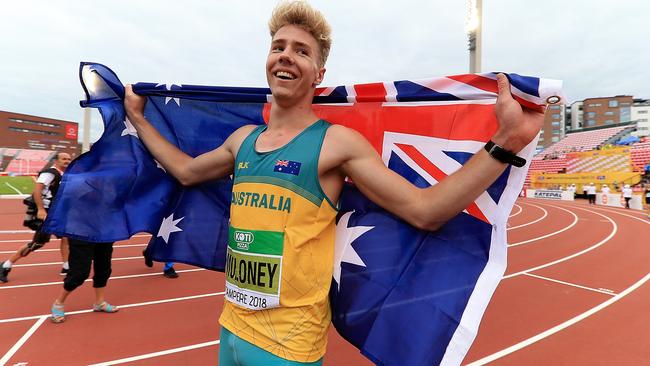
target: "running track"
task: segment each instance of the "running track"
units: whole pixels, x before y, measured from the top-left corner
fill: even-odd
[[[650,363],[650,308],[650,244],[647,239],[650,229],[650,223],[641,212],[575,203],[520,199],[510,215],[508,235],[510,245],[508,269],[487,310],[477,338],[464,363],[470,365],[641,365]],[[91,284],[85,284],[73,293],[66,304],[67,321],[59,325],[51,324],[47,318],[51,303],[61,289],[60,262],[57,240],[20,262],[11,273],[9,283],[0,285],[0,365],[209,365],[217,365],[218,339],[218,318],[223,302],[224,279],[222,274],[177,264],[180,278],[173,280],[162,277],[160,263],[150,269],[144,266],[141,255],[148,236],[140,235],[115,245],[112,278],[107,289],[107,299],[122,308],[118,314],[101,314],[88,311],[93,299]],[[0,258],[6,258],[31,236],[27,233],[6,233],[11,230],[21,230],[23,206],[19,200],[0,200]],[[371,365],[359,352],[332,331],[325,365]]]

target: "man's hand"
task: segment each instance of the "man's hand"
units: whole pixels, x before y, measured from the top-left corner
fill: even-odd
[[[47,214],[44,209],[39,209],[37,212],[37,218],[44,221],[46,218]]]
[[[532,141],[541,129],[545,114],[524,108],[511,96],[510,84],[507,78],[504,74],[497,74],[498,92],[498,97],[495,106],[495,112],[499,125],[499,129],[492,138],[493,141],[507,150],[517,153]]]
[[[131,84],[125,86],[125,95],[124,106],[128,116],[130,117],[135,116],[144,116],[144,110],[147,98],[134,93],[133,89]],[[129,118],[132,120],[134,118]]]

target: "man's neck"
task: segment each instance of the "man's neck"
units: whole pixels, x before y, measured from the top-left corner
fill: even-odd
[[[303,129],[307,127],[317,120],[318,118],[311,108],[311,104],[307,105],[300,105],[288,107],[285,107],[279,104],[272,104],[270,113],[269,124],[268,122],[269,129]]]

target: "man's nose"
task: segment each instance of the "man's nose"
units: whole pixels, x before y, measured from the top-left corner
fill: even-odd
[[[280,55],[279,60],[282,63],[292,64],[295,62],[286,48]]]

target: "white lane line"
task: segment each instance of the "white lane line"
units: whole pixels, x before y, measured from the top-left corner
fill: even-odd
[[[21,195],[25,194],[19,190],[15,187],[9,183],[7,182],[4,183],[8,186],[8,187],[12,189],[20,195]]]
[[[123,245],[114,245],[113,248],[116,249],[125,248],[136,247],[140,247],[147,246],[147,244],[125,244]],[[48,252],[60,252],[60,249],[56,248],[58,249],[39,249],[35,252],[31,252],[30,255],[34,255],[35,253]],[[12,250],[14,251],[0,251],[0,254],[12,254],[16,252],[16,250]]]
[[[512,247],[521,245],[546,238],[552,236],[559,234],[571,228],[577,224],[578,220],[578,216],[574,213],[566,209],[560,207],[552,206],[554,207],[567,212],[572,215],[573,215],[574,219],[572,223],[562,229],[542,236],[523,241],[507,245],[509,246],[507,247]]]
[[[8,352],[4,354],[5,355],[0,359],[0,365],[5,365],[8,360],[22,347],[33,334],[42,324],[47,318],[47,316],[40,316],[33,326],[20,338]]]
[[[215,340],[213,341],[205,342],[201,343],[177,348],[169,349],[168,350],[151,353],[114,360],[90,365],[88,366],[109,366],[121,364],[161,356],[190,350],[218,345],[220,342],[220,340]]]
[[[527,204],[529,205],[538,208],[544,212],[543,216],[537,219],[527,223],[520,225],[512,227],[507,228],[506,230],[510,230],[523,227],[534,224],[542,220],[548,216],[548,211],[547,211],[543,208],[539,206],[531,204]]]
[[[617,294],[612,291],[613,290],[603,289],[596,289],[579,285],[572,283],[554,279],[529,273],[524,273],[524,275],[544,280],[548,281],[562,284],[587,290],[601,293],[613,296]]]
[[[466,366],[478,366],[486,364],[510,354],[552,335],[602,310],[626,296],[641,286],[650,279],[650,273],[648,273],[640,280],[617,295],[587,311],[554,327],[500,351],[469,364]]]
[[[592,209],[594,209],[602,211],[609,213],[613,213],[631,218],[639,221],[645,224],[646,224],[650,225],[650,220],[648,220],[646,214],[642,212],[637,214],[642,216],[640,216],[640,217],[627,214],[620,211],[621,209],[618,210],[613,208],[612,209],[608,209],[604,207],[592,207]],[[631,212],[634,213],[636,212]]]
[[[60,285],[64,283],[61,280],[56,282],[50,282],[30,284],[9,286],[4,285],[0,285],[0,291],[4,290],[20,288],[36,287],[45,286],[56,285]],[[110,280],[126,279],[133,278],[153,276],[158,276],[162,273],[157,271],[154,273],[149,273],[141,274],[129,275],[110,277]],[[176,270],[177,273],[193,272],[202,271],[206,271],[206,269],[200,268],[196,268],[196,269]],[[93,280],[89,278],[83,282],[89,282]]]
[[[171,298],[146,302],[129,304],[118,305],[119,308],[124,308],[139,307],[173,302],[197,299],[218,296],[224,295],[226,292],[215,292],[213,293],[209,293],[175,298]],[[51,314],[43,314],[39,315],[14,318],[0,319],[0,323],[7,323],[23,321],[37,319],[43,317],[48,318]],[[90,313],[94,311],[91,308],[86,310],[82,310],[67,312],[65,312],[66,316],[85,313]]]
[[[32,230],[0,230],[0,234],[12,234],[25,233],[29,233],[33,234],[35,232]]]
[[[574,207],[577,209],[588,211],[606,218],[613,226],[611,233],[604,239],[592,246],[581,251],[548,263],[504,276],[503,279],[511,278],[525,273],[534,271],[554,265],[574,258],[590,251],[597,248],[611,239],[615,235],[618,230],[618,227],[615,222],[608,217],[597,212],[586,209]]]
[[[29,267],[44,266],[57,265],[61,265],[64,263],[60,261],[58,262],[47,262],[41,263],[21,264],[17,264],[12,266],[12,268],[15,267]],[[142,260],[143,256],[139,255],[141,256],[128,257],[112,258],[111,261],[116,261],[133,260],[138,259]]]
[[[4,234],[8,234],[25,233],[32,234],[35,232],[32,230],[0,230],[0,235]],[[145,237],[149,237],[152,235],[150,234],[137,234],[135,235],[130,238]],[[0,241],[1,242],[7,242],[23,240],[29,240],[29,238],[27,239],[10,240],[6,240]],[[55,239],[58,240],[60,239]],[[127,240],[129,239],[124,239]]]
[[[519,214],[523,211],[523,209],[520,205],[516,204],[514,204],[514,207],[517,207],[519,209],[516,213],[509,215],[508,219],[509,218],[511,218],[518,215]]]

